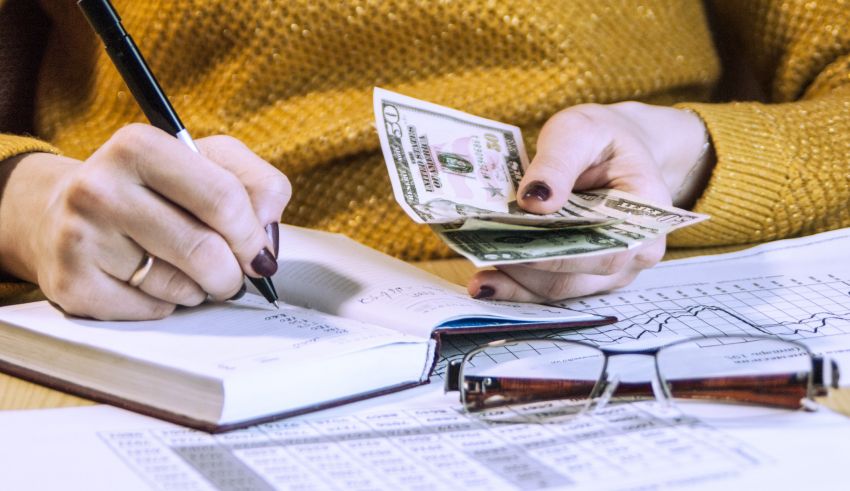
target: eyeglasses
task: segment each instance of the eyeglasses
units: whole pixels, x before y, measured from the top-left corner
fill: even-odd
[[[602,347],[582,342],[556,339],[523,339],[494,341],[474,349],[448,365],[445,381],[445,391],[459,391],[461,404],[469,412],[485,411],[504,416],[506,411],[491,411],[497,408],[509,409],[511,414],[539,417],[533,408],[551,410],[551,406],[538,404],[547,401],[561,401],[577,415],[591,408],[600,409],[611,400],[637,400],[651,398],[667,403],[676,400],[742,403],[790,409],[813,409],[813,397],[826,395],[829,386],[837,387],[839,375],[837,365],[811,353],[804,344],[772,337],[750,336],[708,336],[677,341],[661,346],[637,349],[623,349],[618,346]],[[612,365],[618,365],[613,376],[608,374]]]

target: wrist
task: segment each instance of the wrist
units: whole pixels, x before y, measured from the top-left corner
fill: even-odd
[[[671,109],[678,113],[679,120],[676,126],[677,130],[668,134],[667,138],[673,140],[675,144],[665,158],[661,160],[661,170],[663,178],[672,198],[674,206],[687,209],[691,208],[703,190],[713,168],[715,158],[709,132],[701,118],[693,111],[686,109]]]
[[[693,117],[690,120],[698,122],[702,133],[701,142],[697,156],[692,158],[688,155],[683,156],[680,163],[672,163],[671,173],[673,177],[669,185],[676,188],[672,194],[674,206],[687,209],[692,207],[701,194],[710,177],[715,161],[715,155],[709,132],[701,118],[694,112],[688,109],[681,110]],[[694,147],[691,143],[687,148],[691,153]],[[691,165],[679,165],[690,161]],[[681,177],[683,170],[685,174]]]
[[[690,208],[699,197],[714,167],[714,154],[708,130],[700,117],[694,112],[688,109],[642,105],[645,109],[641,111],[639,120],[645,134],[646,142],[654,156],[664,182],[675,206],[682,208]]]
[[[75,168],[78,162],[68,158],[46,153],[29,153],[16,156],[0,162],[0,234],[0,273],[35,283],[37,282],[37,263],[39,247],[39,238],[43,231],[42,224],[50,214],[51,203],[59,190],[61,180]]]
[[[710,138],[706,132],[706,140],[699,155],[685,175],[678,188],[672,196],[674,206],[685,209],[691,209],[699,198],[708,182],[715,164],[716,158]]]
[[[694,112],[687,109],[649,105],[640,103],[627,102],[613,105],[636,125],[635,134],[640,136],[646,148],[652,155],[664,185],[675,206],[688,208],[697,199],[702,190],[713,167],[713,154],[708,133],[700,117]]]

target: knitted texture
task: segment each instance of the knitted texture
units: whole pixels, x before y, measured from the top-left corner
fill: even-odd
[[[850,225],[850,34],[850,2],[843,0],[825,2],[779,1],[742,2],[737,0],[727,0],[716,4],[718,15],[731,24],[763,90],[774,103],[682,104],[698,113],[707,124],[717,155],[717,164],[710,181],[694,210],[712,215],[712,220],[674,233],[669,242],[671,246],[703,247],[707,245],[745,244],[809,234]]]
[[[608,6],[595,1],[300,1],[236,2],[219,0],[190,2],[135,0],[113,2],[193,137],[222,133],[233,135],[289,175],[295,194],[282,219],[287,223],[344,233],[361,242],[404,259],[447,257],[451,252],[427,227],[413,223],[395,203],[374,125],[371,88],[378,86],[523,127],[531,136],[552,113],[576,103],[639,99],[664,103],[705,98],[719,71],[701,4],[691,1],[612,2]],[[67,156],[84,159],[124,123],[146,120],[73,2],[44,2],[43,7],[54,22],[39,81],[35,125],[39,136],[56,145]]]
[[[232,134],[291,177],[295,194],[282,219],[292,224],[339,232],[404,260],[446,257],[450,252],[426,227],[414,224],[395,203],[374,127],[371,102],[372,87],[378,86],[523,127],[531,152],[540,126],[558,110],[578,103],[638,100],[659,105],[707,100],[722,71],[701,2],[692,0],[605,1],[441,0],[302,0],[242,2],[226,1],[114,0],[116,7],[194,138],[220,133]],[[850,85],[850,5],[840,0],[830,2],[730,0],[713,4],[716,20],[738,35],[741,48],[734,51],[750,58],[761,86],[776,104],[686,105],[705,119],[718,155],[717,169],[695,210],[713,215],[712,220],[674,234],[670,244],[695,247],[754,242],[850,225],[848,177],[850,147],[850,96],[843,87]],[[42,7],[53,23],[37,86],[35,132],[70,157],[85,159],[120,126],[145,119],[73,2],[44,1]],[[1,156],[33,150],[32,142],[0,136]]]

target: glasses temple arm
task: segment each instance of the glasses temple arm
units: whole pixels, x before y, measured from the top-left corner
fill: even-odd
[[[815,394],[809,394],[809,384],[806,372],[765,375],[725,377],[709,377],[666,380],[672,396],[679,399],[738,402],[792,409],[798,409],[803,405],[802,401]],[[479,410],[515,404],[524,404],[557,400],[582,400],[590,398],[598,382],[593,380],[537,379],[522,377],[466,376],[464,380],[464,401],[468,410]],[[614,399],[654,397],[651,384],[647,382],[620,382]]]
[[[814,395],[810,393],[809,372],[789,372],[779,374],[744,376],[712,377],[669,379],[665,381],[674,399],[711,400],[747,403],[768,406],[791,409],[798,409],[803,405],[803,401]]]
[[[575,400],[580,401],[588,399],[598,384],[598,380],[537,379],[524,377],[469,376],[465,376],[463,381],[464,401],[467,409],[472,411],[518,404],[523,404],[556,400]]]

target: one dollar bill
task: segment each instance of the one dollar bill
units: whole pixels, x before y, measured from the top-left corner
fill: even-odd
[[[528,161],[519,128],[377,88],[374,93],[374,109],[382,148],[396,199],[408,215],[416,222],[430,224],[447,244],[479,266],[506,264],[602,253],[634,247],[681,227],[705,220],[707,216],[671,207],[656,206],[621,191],[603,190],[573,194],[563,208],[556,213],[543,216],[526,212],[517,206],[516,191]]]

